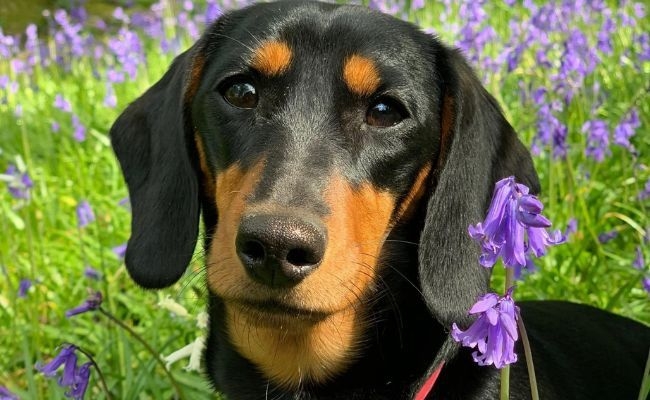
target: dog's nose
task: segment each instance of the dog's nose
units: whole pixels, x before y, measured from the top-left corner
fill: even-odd
[[[298,283],[319,266],[324,256],[326,245],[326,235],[324,226],[316,219],[279,215],[260,214],[245,216],[240,225],[236,240],[237,253],[250,277],[259,282],[268,286],[276,288],[290,287]]]

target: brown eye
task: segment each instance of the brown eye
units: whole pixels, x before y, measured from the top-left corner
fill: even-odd
[[[230,104],[235,107],[243,109],[252,109],[256,107],[258,102],[258,95],[255,86],[251,83],[247,81],[236,81],[226,86],[222,92],[221,92],[225,100]]]
[[[395,125],[402,121],[407,116],[403,106],[395,100],[388,98],[382,98],[373,103],[369,108],[366,114],[366,123],[371,126],[383,128],[384,127],[390,127]]]

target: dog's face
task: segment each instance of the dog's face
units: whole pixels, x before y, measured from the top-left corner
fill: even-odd
[[[411,25],[364,8],[305,2],[260,4],[220,18],[189,51],[177,59],[165,77],[126,110],[110,132],[129,187],[134,210],[133,231],[125,260],[133,278],[145,287],[163,287],[176,281],[185,269],[195,243],[199,206],[203,211],[208,239],[205,244],[208,289],[224,303],[225,330],[234,348],[277,384],[292,387],[306,381],[321,382],[338,373],[363,352],[361,344],[368,324],[368,306],[382,290],[384,269],[388,269],[386,243],[415,237],[413,271],[418,271],[423,300],[442,324],[461,319],[470,302],[487,286],[487,274],[466,264],[475,263],[476,252],[465,235],[467,224],[480,220],[495,179],[514,174],[525,183],[536,187],[536,178],[529,157],[496,106],[459,55]]]

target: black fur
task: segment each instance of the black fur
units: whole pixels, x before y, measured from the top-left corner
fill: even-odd
[[[382,251],[383,268],[374,289],[362,299],[372,319],[364,334],[362,356],[329,382],[321,384],[304,383],[298,390],[277,387],[234,349],[225,330],[224,300],[210,293],[210,326],[205,360],[210,381],[230,399],[409,399],[440,361],[446,364],[429,399],[490,399],[498,397],[498,373],[493,367],[478,367],[472,360],[469,349],[460,349],[448,339],[452,321],[465,326],[471,321],[466,312],[479,295],[488,291],[489,272],[478,265],[479,247],[468,238],[467,226],[483,219],[496,180],[512,175],[538,193],[539,183],[529,154],[504,117],[495,99],[487,93],[461,55],[412,25],[360,7],[293,1],[257,5],[227,14],[210,27],[195,46],[176,59],[167,75],[125,110],[111,130],[111,138],[129,188],[133,210],[132,233],[125,262],[134,281],[146,288],[162,288],[179,280],[195,248],[200,206],[208,235],[206,249],[219,220],[213,198],[206,194],[193,135],[199,131],[208,168],[215,175],[236,163],[247,169],[264,155],[266,166],[250,201],[271,203],[288,209],[301,208],[323,217],[329,210],[321,195],[327,178],[335,169],[354,185],[368,183],[403,199],[426,162],[434,166],[426,184],[426,195],[411,214],[393,228]],[[636,399],[650,342],[650,328],[592,307],[556,301],[521,302],[520,307],[531,341],[541,399]],[[382,77],[380,91],[402,101],[409,117],[392,128],[379,129],[363,124],[363,117],[372,99],[349,94],[341,80],[341,61],[349,54],[362,54],[375,60]],[[264,78],[249,70],[246,61],[251,49],[267,37],[287,41],[294,54],[290,70],[278,77]],[[217,90],[219,84],[233,74],[253,75],[262,99],[254,111],[229,108]],[[518,349],[520,361],[512,367],[511,399],[530,398],[522,348]],[[452,115],[447,143],[440,136],[445,102],[451,102]],[[187,94],[199,59],[204,63],[196,93]]]

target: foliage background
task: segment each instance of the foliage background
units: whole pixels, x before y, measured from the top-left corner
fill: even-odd
[[[202,259],[198,253],[182,282],[162,292],[145,292],[130,282],[122,262],[123,246],[128,237],[130,220],[126,189],[107,137],[108,128],[122,109],[162,75],[173,58],[196,39],[205,25],[225,10],[245,5],[247,1],[132,1],[43,2],[50,10],[24,22],[3,3],[0,13],[0,100],[0,190],[0,384],[25,399],[63,398],[63,389],[34,371],[34,363],[50,359],[62,343],[75,343],[94,355],[115,398],[126,399],[170,398],[172,390],[162,371],[138,342],[98,313],[66,318],[64,312],[84,301],[90,288],[104,293],[104,307],[139,334],[159,353],[167,354],[195,340],[200,333],[195,318],[204,307]],[[650,19],[643,4],[627,1],[400,1],[370,1],[368,6],[411,20],[463,50],[524,141],[531,146],[542,182],[545,211],[559,229],[567,230],[568,242],[537,263],[537,272],[525,275],[516,292],[517,299],[564,299],[591,304],[650,324],[650,268],[648,264],[650,227],[650,100]],[[188,398],[213,398],[199,373],[185,370],[181,361],[170,368]],[[186,307],[188,316],[157,305],[167,296]],[[94,373],[89,391],[91,399],[103,397]],[[496,269],[493,287],[502,287],[503,274]],[[89,267],[101,275],[92,278]]]

